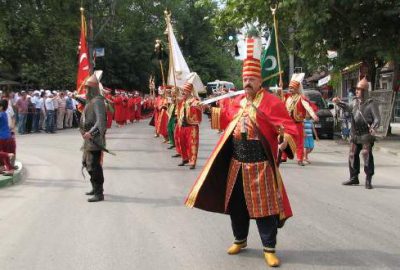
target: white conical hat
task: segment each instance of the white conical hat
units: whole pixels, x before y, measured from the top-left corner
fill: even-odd
[[[289,89],[290,87],[297,90],[302,91],[303,87],[302,86],[302,82],[305,76],[305,73],[294,73],[292,76],[291,80],[289,84]]]

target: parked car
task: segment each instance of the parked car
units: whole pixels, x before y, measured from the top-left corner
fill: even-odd
[[[333,139],[334,135],[334,119],[333,115],[331,111],[334,107],[333,104],[327,104],[323,98],[320,92],[314,89],[304,89],[304,95],[311,101],[317,105],[318,109],[317,115],[319,118],[319,122],[315,123],[315,127],[318,135],[320,138],[324,138]]]
[[[208,82],[206,87],[207,89],[207,95],[211,95],[215,94],[220,90],[223,88],[230,90],[234,90],[235,91],[236,89],[233,83],[232,82],[222,81],[217,80],[213,82]]]

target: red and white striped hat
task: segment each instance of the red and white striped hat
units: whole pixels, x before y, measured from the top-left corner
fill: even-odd
[[[193,89],[193,84],[188,82],[186,82],[183,86],[184,93],[185,92],[187,92],[192,93]]]
[[[243,62],[243,69],[242,76],[245,77],[254,77],[261,78],[261,65],[260,61],[261,55],[261,51],[262,47],[261,40],[259,37],[250,37],[246,38],[246,57]]]

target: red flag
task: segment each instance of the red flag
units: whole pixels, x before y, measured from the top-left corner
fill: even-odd
[[[86,39],[86,23],[85,18],[83,13],[84,11],[82,7],[81,9],[81,30],[79,48],[78,68],[77,77],[77,88],[78,95],[85,95],[85,89],[83,86],[85,79],[90,75],[89,60],[89,56]]]

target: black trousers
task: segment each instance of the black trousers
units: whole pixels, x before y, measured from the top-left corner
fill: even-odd
[[[93,190],[95,195],[102,195],[104,190],[103,187],[104,182],[104,178],[103,171],[101,163],[102,151],[85,151],[84,153],[83,162],[90,176],[90,181],[92,185]]]
[[[249,233],[250,217],[248,212],[244,195],[242,175],[240,170],[228,205],[228,210],[230,215],[233,234],[235,238],[235,242],[240,242],[247,239],[248,233]],[[278,215],[271,216],[260,218],[256,218],[256,222],[261,240],[264,248],[275,248],[277,240],[277,231],[278,227],[279,219]]]
[[[359,158],[360,153],[361,153],[364,163],[364,171],[367,176],[371,176],[371,178],[374,174],[374,158],[372,152],[372,148],[373,150],[374,143],[357,144],[353,142],[350,144],[349,161],[349,165],[350,177],[353,179],[357,178],[360,172],[360,156]]]

